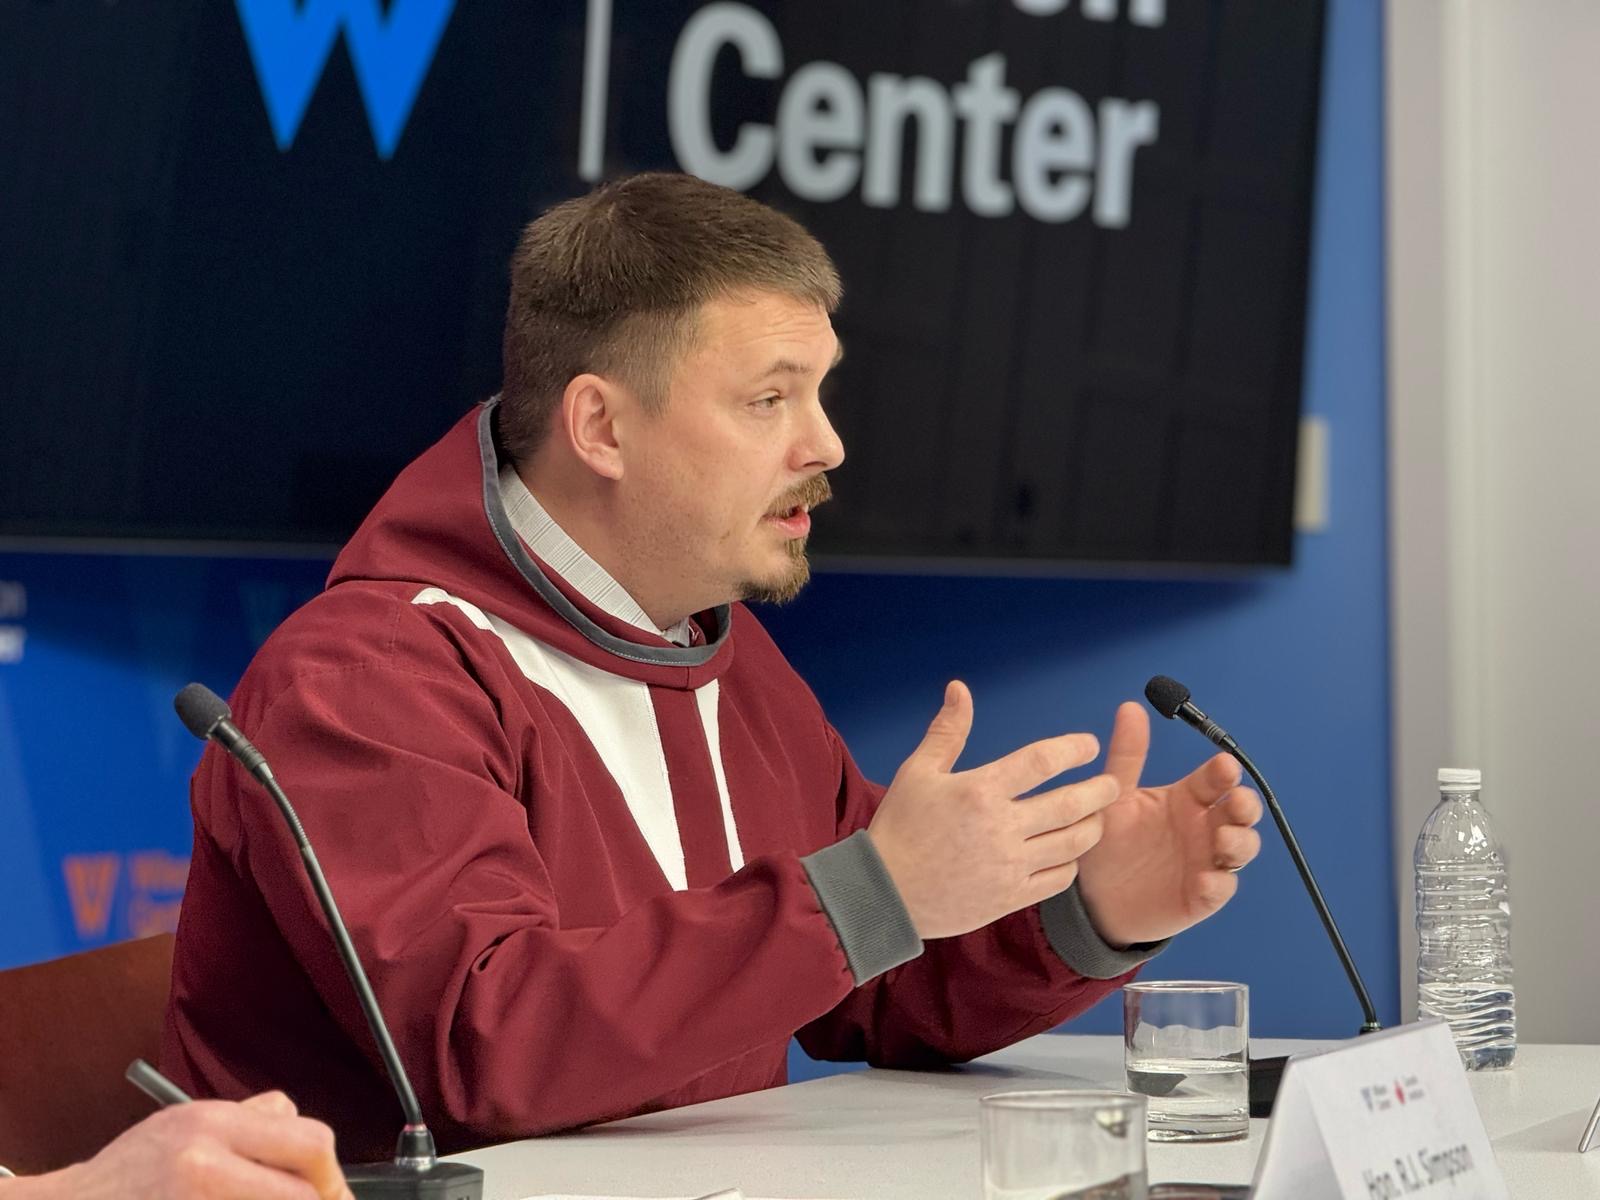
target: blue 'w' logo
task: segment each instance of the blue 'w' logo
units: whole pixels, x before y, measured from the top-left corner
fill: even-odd
[[[379,0],[236,0],[241,22],[260,83],[278,149],[285,152],[291,145],[342,27],[378,152],[384,160],[393,154],[456,0],[391,0],[386,17]]]

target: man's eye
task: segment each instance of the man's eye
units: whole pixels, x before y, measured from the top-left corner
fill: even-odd
[[[757,398],[753,403],[756,407],[763,408],[775,408],[781,401],[781,396],[775,395],[770,395]]]

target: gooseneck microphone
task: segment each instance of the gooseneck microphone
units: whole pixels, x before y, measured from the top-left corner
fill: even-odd
[[[1158,675],[1148,681],[1145,688],[1145,697],[1160,715],[1169,719],[1177,718],[1188,724],[1221,748],[1243,761],[1242,753],[1233,738],[1219,725],[1192,703],[1189,688],[1169,677]]]
[[[1358,999],[1364,1018],[1361,1035],[1382,1030],[1369,994],[1275,794],[1262,774],[1229,733],[1191,702],[1189,688],[1169,677],[1157,674],[1146,683],[1145,697],[1161,716],[1186,722],[1238,761],[1258,787]],[[1286,1058],[1265,1058],[1251,1061],[1250,1096],[1251,1116],[1269,1116]]]
[[[344,1170],[350,1188],[357,1198],[382,1197],[391,1200],[482,1200],[483,1170],[470,1165],[438,1162],[435,1143],[388,1030],[377,1001],[303,826],[265,759],[233,721],[227,703],[203,685],[191,682],[178,693],[173,704],[184,725],[198,738],[217,742],[258,780],[274,800],[290,828],[315,893],[331,929],[342,964],[352,984],[402,1108],[405,1121],[392,1162],[346,1166]]]

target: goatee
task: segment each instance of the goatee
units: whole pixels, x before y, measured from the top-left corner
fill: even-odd
[[[810,569],[806,554],[806,536],[787,540],[786,547],[790,560],[789,568],[777,579],[762,581],[747,581],[737,590],[741,600],[780,604],[792,600],[810,579]],[[825,473],[819,473],[806,480],[776,504],[771,515],[780,515],[796,507],[803,507],[809,511],[832,497],[831,485]]]
[[[782,604],[792,600],[803,588],[810,578],[810,567],[805,551],[806,537],[791,539],[785,545],[791,561],[788,570],[778,579],[758,582],[752,581],[742,584],[739,590],[740,598],[747,601]]]

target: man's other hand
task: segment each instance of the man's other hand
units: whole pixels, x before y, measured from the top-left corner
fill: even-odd
[[[1071,733],[1034,742],[992,762],[963,772],[952,771],[971,729],[973,711],[970,691],[959,680],[947,686],[944,703],[920,745],[899,768],[869,827],[868,834],[897,887],[918,934],[925,940],[963,934],[1066,889],[1077,875],[1079,859],[1100,840],[1103,809],[1117,801],[1122,789],[1109,773],[1030,795],[1031,790],[1068,770],[1090,763],[1099,753],[1098,739],[1088,733]]]
[[[1101,814],[1105,833],[1079,863],[1079,894],[1096,929],[1107,942],[1123,946],[1170,937],[1218,911],[1238,888],[1235,872],[1259,854],[1261,838],[1253,828],[1264,811],[1256,792],[1239,786],[1240,766],[1227,754],[1216,755],[1180,781],[1160,788],[1139,786],[1150,740],[1149,717],[1141,705],[1128,701],[1118,707],[1106,767],[1121,788],[1118,800]]]
[[[333,1132],[323,1123],[298,1116],[294,1105],[284,1094],[271,1091],[242,1102],[206,1101],[175,1105],[159,1111],[118,1137],[89,1161],[49,1175],[14,1181],[17,1197],[69,1197],[80,1200],[354,1200],[335,1158]]]

